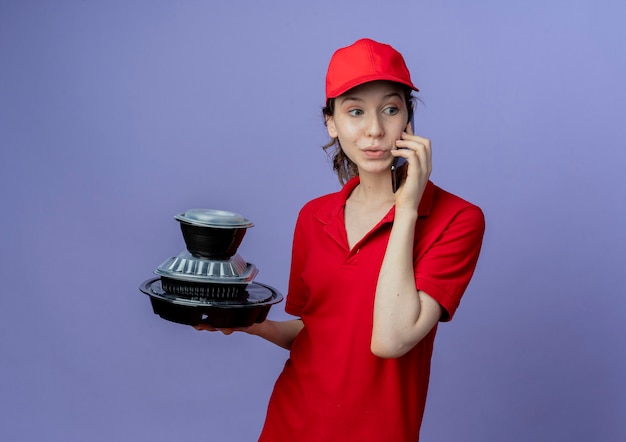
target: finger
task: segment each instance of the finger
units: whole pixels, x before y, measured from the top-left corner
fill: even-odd
[[[408,131],[404,131],[401,136],[401,140],[413,141],[421,143],[430,146],[431,142],[431,140],[429,139],[413,133],[409,133]]]
[[[419,149],[425,165],[427,164],[429,172],[432,168],[432,150],[431,141],[426,138],[420,137],[420,143],[423,147]]]
[[[193,328],[199,331],[217,331],[217,329],[206,323],[199,323],[201,324],[194,325]]]
[[[407,159],[407,163],[410,165],[407,171],[408,175],[413,176],[413,173],[416,173],[416,176],[428,177],[432,171],[431,152],[429,145],[420,143],[415,141],[411,141],[409,142],[398,142],[397,145],[408,146],[406,147],[401,147],[395,151],[391,151],[393,156],[401,156]],[[415,172],[411,172],[412,169]]]
[[[431,143],[430,139],[422,137],[415,135],[403,134],[402,139],[397,141],[396,145],[399,147],[405,147],[416,151],[416,152],[421,150],[427,152],[427,161],[431,162],[432,158],[432,152]]]
[[[416,152],[422,151],[426,151],[430,150],[429,143],[424,143],[415,138],[416,139],[405,139],[397,140],[396,143],[398,150],[406,150]]]
[[[416,153],[419,159],[420,171],[421,173],[426,175],[430,174],[431,170],[432,170],[429,151],[428,149],[419,149]]]
[[[421,144],[420,142],[420,146],[415,152],[418,159],[418,163],[420,168],[420,172],[425,176],[429,176],[432,170],[432,152],[429,145]]]
[[[397,144],[397,148],[390,151],[391,155],[395,157],[408,157],[406,156],[410,154],[410,148],[406,147],[402,147],[398,145],[400,142],[399,140],[395,143]]]

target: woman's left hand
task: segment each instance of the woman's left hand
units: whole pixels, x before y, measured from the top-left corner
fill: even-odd
[[[402,134],[401,139],[396,141],[396,145],[397,149],[390,151],[394,157],[402,156],[406,158],[408,163],[406,178],[396,193],[396,211],[405,208],[412,211],[416,211],[432,171],[432,159],[431,140],[414,134],[409,124],[406,129]]]

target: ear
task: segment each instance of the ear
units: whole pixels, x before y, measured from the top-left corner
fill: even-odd
[[[331,138],[336,138],[338,137],[335,123],[334,118],[333,116],[326,116],[326,124],[328,133]]]

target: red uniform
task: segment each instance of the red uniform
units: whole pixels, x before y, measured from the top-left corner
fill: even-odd
[[[292,344],[290,356],[274,388],[260,442],[351,442],[414,442],[418,440],[428,387],[430,364],[436,327],[408,353],[397,359],[378,359],[370,350],[375,289],[395,213],[394,208],[350,251],[344,221],[345,201],[359,182],[358,176],[347,183],[341,191],[312,200],[301,210],[295,230],[289,287],[285,311],[303,319],[304,327]],[[419,206],[414,247],[414,266],[416,287],[435,299],[444,309],[443,321],[451,319],[471,278],[479,255],[484,229],[484,216],[479,208],[437,187],[429,181]]]

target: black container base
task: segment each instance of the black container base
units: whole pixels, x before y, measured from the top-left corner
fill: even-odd
[[[216,328],[226,328],[247,327],[255,323],[263,322],[266,318],[270,309],[271,305],[254,306],[233,308],[207,307],[197,307],[181,306],[155,298],[151,298],[152,307],[155,314],[168,321],[186,325],[194,326],[203,323],[208,324]]]
[[[197,325],[203,323],[209,324],[216,328],[225,328],[246,327],[265,320],[272,305],[281,302],[283,297],[275,288],[259,283],[253,282],[245,286],[246,297],[238,299],[211,300],[204,298],[187,298],[166,292],[163,288],[161,278],[153,278],[143,282],[139,290],[149,296],[154,313],[164,319],[173,322],[188,325]]]

